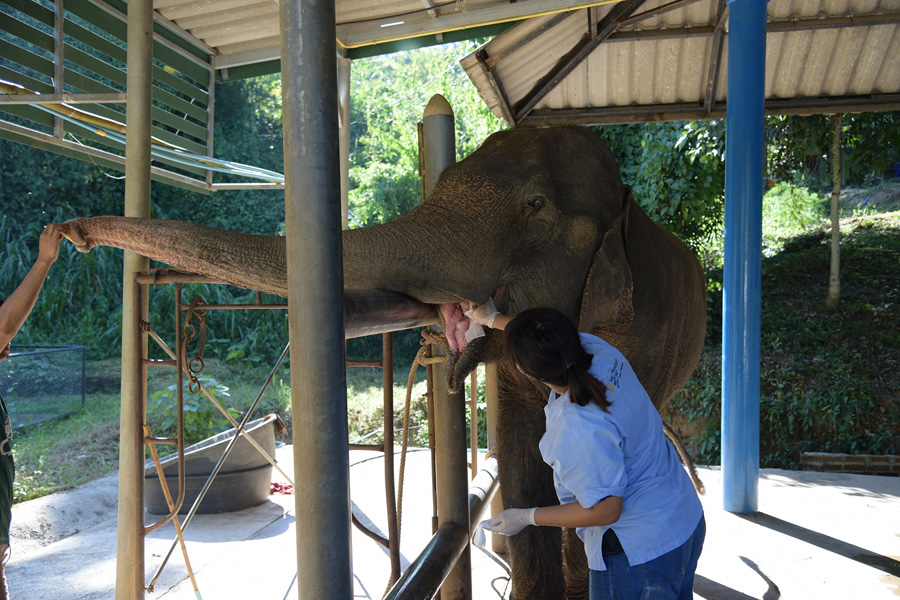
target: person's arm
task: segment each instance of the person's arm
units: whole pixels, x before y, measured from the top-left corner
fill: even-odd
[[[622,511],[623,503],[623,498],[619,496],[608,496],[589,508],[585,508],[577,502],[572,502],[555,506],[540,507],[536,509],[533,518],[536,525],[542,525],[562,527],[582,527],[610,525],[618,521]]]
[[[62,227],[58,224],[52,224],[45,228],[40,237],[38,258],[26,276],[17,288],[0,306],[0,348],[3,348],[14,338],[31,312],[51,266],[58,258],[59,243],[62,238]]]
[[[514,535],[518,533],[528,525],[536,525],[574,528],[575,527],[603,526],[615,523],[621,515],[624,498],[617,496],[608,496],[591,507],[586,509],[577,502],[573,502],[560,505],[524,509],[518,508],[507,509],[491,519],[482,522],[482,526],[489,531],[503,535]]]

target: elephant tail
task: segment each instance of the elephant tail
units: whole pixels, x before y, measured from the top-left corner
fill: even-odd
[[[689,475],[698,494],[705,495],[705,487],[698,475],[692,457],[689,455],[677,433],[663,420],[663,426],[665,434],[671,440],[683,464],[688,468]]]

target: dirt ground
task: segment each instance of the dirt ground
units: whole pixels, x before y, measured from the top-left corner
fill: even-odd
[[[876,210],[895,211],[900,210],[900,177],[885,182],[874,188],[860,188],[852,186],[847,186],[841,190],[840,200],[843,216],[850,216],[854,210],[863,210],[867,209]]]

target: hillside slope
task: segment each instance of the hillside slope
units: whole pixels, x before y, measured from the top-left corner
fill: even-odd
[[[819,231],[788,239],[780,251],[762,261],[761,382],[760,466],[799,469],[802,451],[880,454],[900,454],[900,211],[845,218],[841,223],[841,305],[832,311],[825,307],[830,263],[830,231]],[[722,296],[720,287],[709,295],[707,343],[699,367],[685,389],[674,399],[668,415],[677,431],[688,441],[700,464],[719,464]],[[721,283],[721,270],[708,273],[709,280]],[[886,196],[882,201],[893,205],[898,199]]]

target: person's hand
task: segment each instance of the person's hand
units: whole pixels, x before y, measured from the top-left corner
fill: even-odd
[[[57,260],[59,251],[59,245],[64,233],[63,225],[59,224],[52,224],[45,227],[39,238],[39,254],[38,258],[47,261],[51,264]]]
[[[534,518],[534,513],[537,508],[529,508],[525,509],[517,508],[512,508],[503,511],[498,515],[489,520],[484,521],[480,524],[483,528],[494,533],[510,536],[517,534],[529,525],[536,525]]]
[[[473,304],[469,310],[464,313],[469,319],[475,322],[488,327],[493,327],[494,319],[500,314],[490,296],[487,302],[479,305]]]

